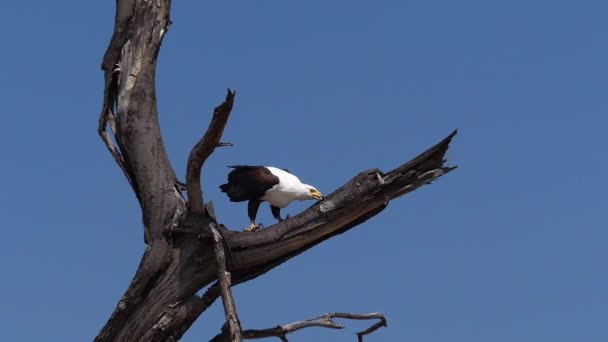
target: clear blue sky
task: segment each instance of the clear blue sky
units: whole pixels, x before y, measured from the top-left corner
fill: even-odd
[[[158,94],[164,140],[177,174],[183,179],[188,151],[207,126],[212,108],[220,102],[228,86],[237,90],[237,102],[224,138],[237,146],[216,152],[205,167],[204,187],[222,222],[236,230],[247,225],[246,205],[229,203],[216,187],[225,180],[228,163],[270,164],[288,168],[328,194],[363,169],[377,167],[387,170],[409,159],[457,128],[461,129],[448,155],[461,168],[432,185],[395,201],[380,216],[305,253],[259,279],[234,288],[244,328],[263,328],[334,311],[385,312],[390,325],[366,340],[423,342],[608,341],[608,256],[606,132],[608,128],[607,5],[605,1],[348,1],[282,1],[174,2],[172,26],[161,51],[158,72]],[[2,78],[2,191],[0,198],[1,241],[0,322],[2,341],[88,341],[102,328],[131,279],[145,247],[139,207],[126,182],[96,134],[103,84],[99,65],[113,29],[114,1],[59,1],[2,1],[3,18],[0,29]],[[219,302],[198,320],[182,341],[206,341],[218,331],[223,319]],[[348,322],[346,331],[312,329],[292,335],[292,341],[354,341],[353,332],[366,325]],[[259,217],[267,225],[273,221],[265,204]],[[290,206],[286,213],[297,213],[309,203]]]

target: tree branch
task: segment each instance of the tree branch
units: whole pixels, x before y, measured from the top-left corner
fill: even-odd
[[[202,165],[218,146],[230,146],[225,143],[219,143],[234,103],[235,92],[228,89],[225,101],[215,108],[212,119],[205,134],[200,140],[192,149],[188,159],[186,181],[190,212],[194,214],[203,214],[204,209],[202,191],[200,182]]]
[[[229,328],[230,341],[237,342],[241,342],[243,338],[241,327],[232,293],[230,288],[231,284],[231,276],[226,267],[226,262],[224,250],[225,247],[223,238],[215,227],[215,223],[212,223],[210,226],[214,241],[214,249],[217,265],[218,281],[220,285],[222,295],[222,299],[227,323]]]
[[[335,312],[337,313],[330,313],[314,318],[302,321],[298,321],[287,324],[265,329],[249,329],[242,332],[245,339],[257,339],[273,337],[279,338],[283,341],[288,341],[286,336],[298,330],[310,327],[321,327],[335,329],[342,329],[345,327],[332,320],[338,318],[356,320],[367,320],[376,319],[380,321],[366,329],[356,333],[358,337],[358,342],[363,342],[363,336],[367,335],[375,331],[381,327],[386,327],[387,323],[386,318],[380,313],[359,314]],[[229,341],[227,334],[227,330],[223,328],[221,333],[212,339],[211,342],[218,342]]]
[[[144,228],[144,240],[148,245],[135,275],[105,326],[101,330],[95,341],[135,340],[140,338],[145,330],[150,328],[154,322],[145,318],[146,314],[154,314],[158,317],[159,311],[150,311],[151,300],[158,292],[159,281],[164,280],[166,267],[176,264],[173,253],[163,238],[163,229],[175,224],[174,220],[183,209],[184,201],[175,187],[175,175],[167,156],[160,131],[156,101],[155,80],[156,62],[161,43],[170,23],[170,0],[149,1],[135,0],[117,0],[114,31],[102,62],[104,74],[104,101],[97,132],[130,183],[142,209]],[[115,139],[115,145],[107,131],[108,124]],[[167,293],[177,291],[164,288]],[[160,303],[169,303],[167,299]]]
[[[361,173],[320,202],[313,205],[303,212],[268,228],[253,233],[247,232],[231,232],[226,238],[231,249],[233,282],[238,283],[252,279],[333,236],[340,234],[358,225],[381,212],[387,205],[389,201],[413,191],[448,173],[457,167],[444,166],[445,161],[444,156],[452,139],[457,134],[456,130],[440,142],[410,161],[386,173],[373,169]]]
[[[164,225],[173,214],[177,201],[181,200],[172,191],[176,178],[167,156],[160,131],[156,101],[155,78],[157,56],[164,36],[170,24],[170,0],[161,0],[154,2],[138,0],[117,0],[113,34],[102,62],[102,69],[104,73],[104,99],[97,132],[131,185],[143,211],[143,219],[145,227],[144,238],[146,242],[162,237]],[[116,144],[115,146],[105,126],[109,123]]]

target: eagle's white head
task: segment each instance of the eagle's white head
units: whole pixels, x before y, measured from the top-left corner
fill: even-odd
[[[267,201],[275,207],[284,208],[293,200],[323,200],[323,194],[313,186],[301,182],[299,178],[285,170],[270,166],[266,167],[272,174],[278,178],[280,182],[267,191],[262,199]]]
[[[307,184],[302,184],[302,188],[299,199],[305,200],[310,199],[319,200],[323,200],[324,197],[323,197],[322,193],[312,186]]]

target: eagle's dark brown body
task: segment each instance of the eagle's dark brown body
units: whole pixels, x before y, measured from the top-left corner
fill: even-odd
[[[248,201],[248,213],[251,223],[249,230],[254,230],[259,226],[255,224],[255,219],[261,202],[268,201],[271,205],[271,210],[273,215],[278,221],[282,221],[280,214],[280,209],[286,207],[292,200],[322,199],[322,194],[312,186],[303,183],[294,175],[287,170],[269,166],[259,166],[237,165],[235,166],[228,166],[234,169],[228,174],[228,182],[220,186],[221,191],[226,193],[231,201],[236,202]]]

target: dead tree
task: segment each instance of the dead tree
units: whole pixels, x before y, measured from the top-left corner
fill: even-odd
[[[220,140],[235,98],[235,92],[229,90],[223,103],[216,108],[206,132],[192,150],[188,161],[185,187],[179,182],[167,157],[159,127],[155,88],[155,74],[157,58],[162,40],[170,25],[170,0],[117,0],[114,31],[102,63],[105,80],[103,106],[99,120],[99,134],[132,187],[142,209],[146,249],[135,275],[112,315],[96,337],[96,341],[176,341],[215,300],[222,296],[227,322],[215,340],[240,341],[244,338],[278,337],[285,341],[289,332],[308,326],[340,327],[333,318],[379,319],[371,328],[358,334],[360,340],[366,334],[386,324],[384,317],[377,313],[362,315],[342,313],[327,314],[313,319],[262,330],[242,330],[229,287],[255,278],[327,239],[343,233],[383,211],[391,200],[415,190],[454,169],[445,165],[444,155],[455,132],[410,161],[388,172],[373,169],[361,172],[327,197],[298,215],[258,232],[240,232],[229,230],[218,222],[211,205],[205,204],[200,180],[202,165],[218,146],[225,145]],[[204,287],[207,291],[200,297],[196,293]],[[181,194],[186,189],[188,201]]]

